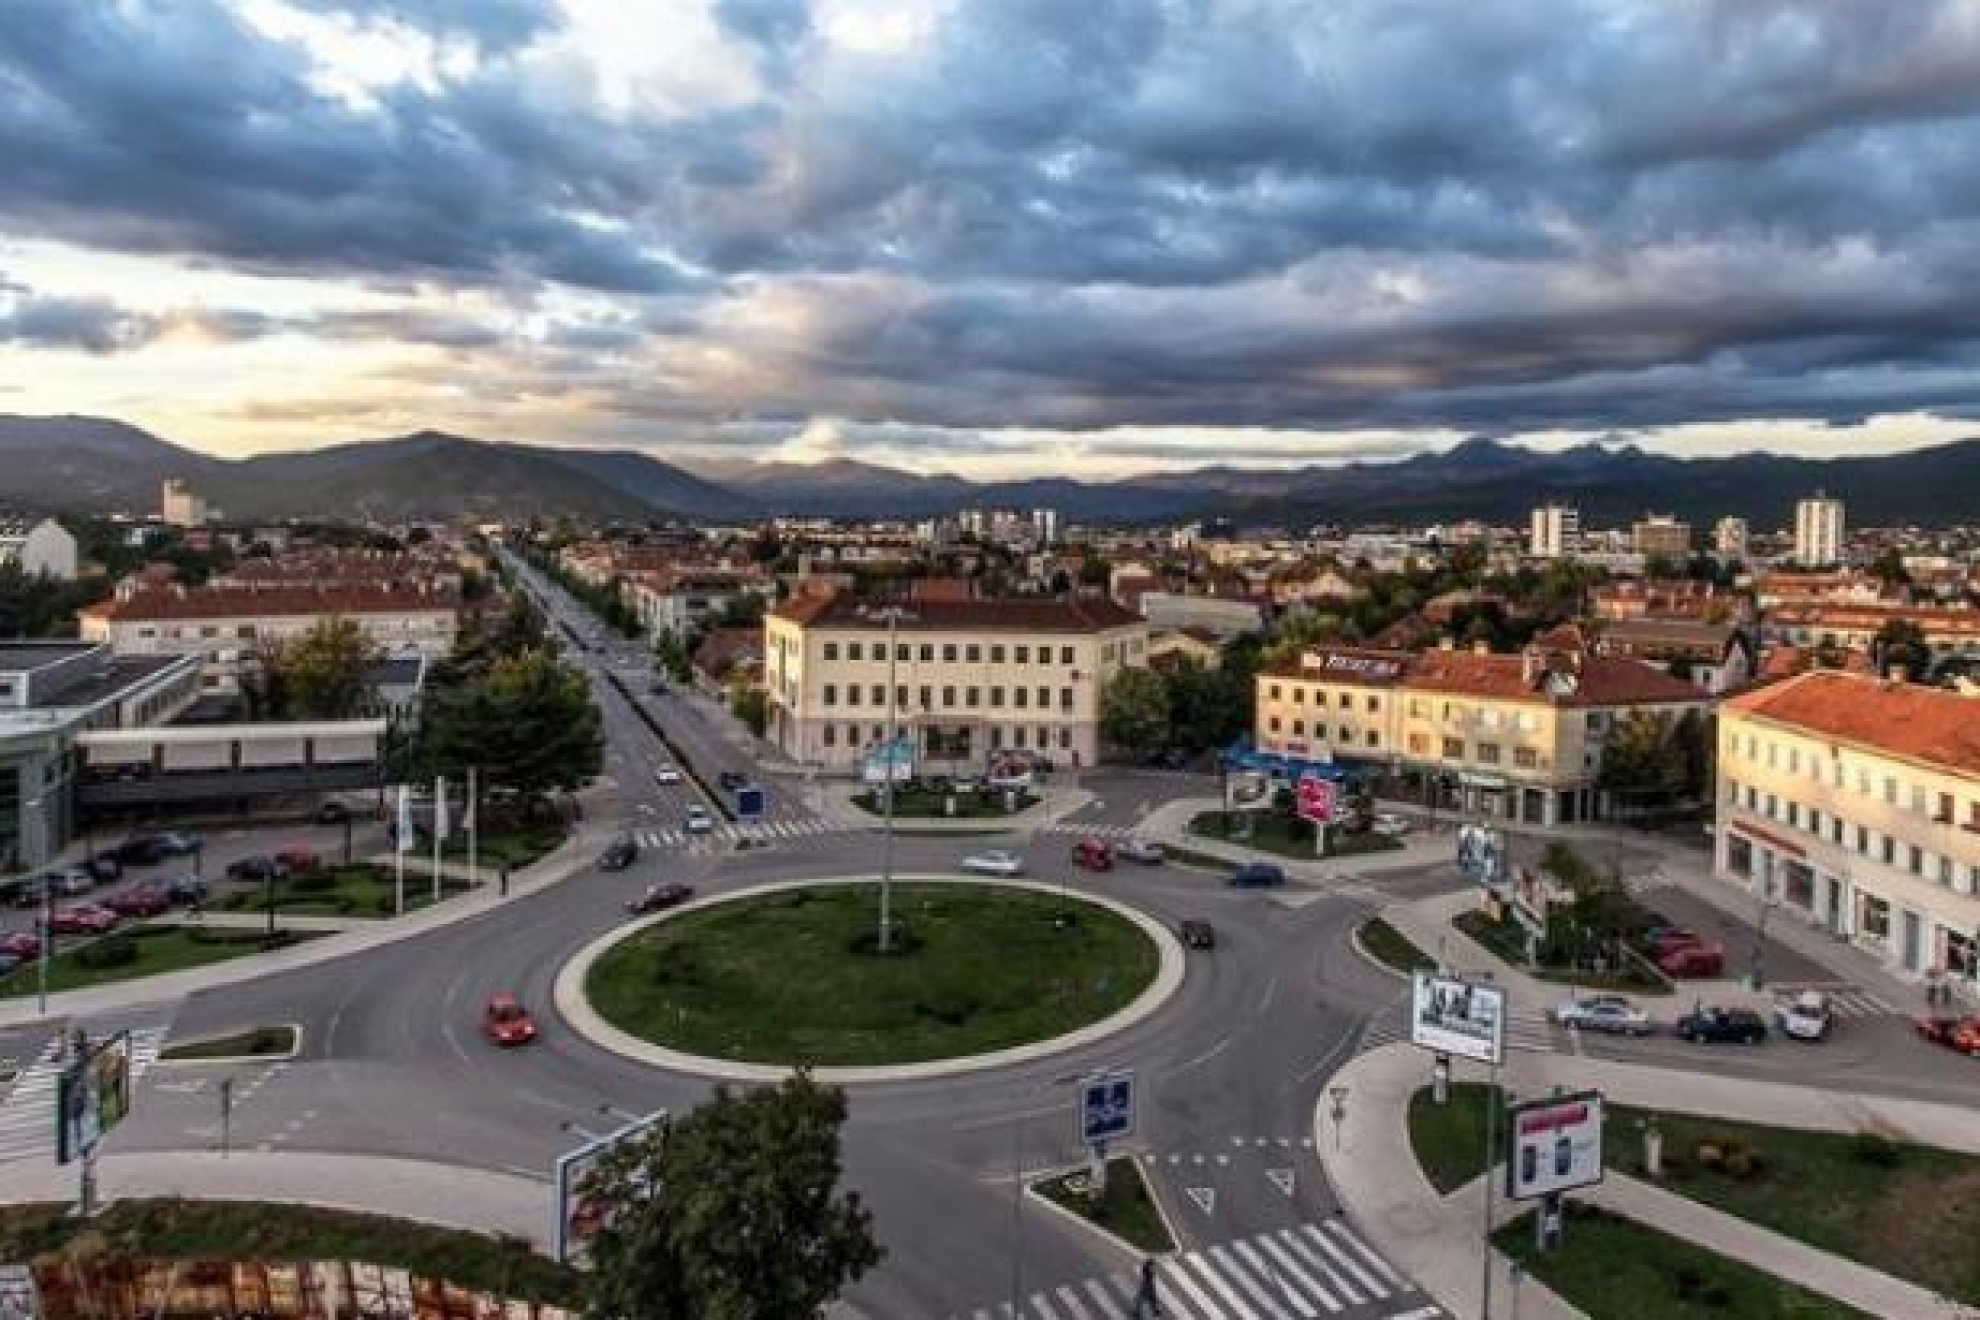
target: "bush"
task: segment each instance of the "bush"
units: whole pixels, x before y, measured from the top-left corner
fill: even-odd
[[[105,969],[129,966],[139,961],[140,953],[137,941],[129,935],[117,934],[90,942],[77,950],[75,957],[79,966],[92,969]]]
[[[1850,1157],[1856,1162],[1870,1167],[1882,1169],[1893,1169],[1904,1161],[1904,1149],[1899,1143],[1880,1133],[1865,1131],[1854,1134],[1850,1141]]]

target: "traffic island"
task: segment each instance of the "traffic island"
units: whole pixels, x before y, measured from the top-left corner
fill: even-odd
[[[1175,1250],[1176,1242],[1149,1188],[1138,1161],[1121,1156],[1107,1161],[1105,1189],[1096,1194],[1090,1172],[1084,1169],[1033,1182],[1028,1189],[1042,1199],[1145,1254],[1162,1254]]]
[[[939,1076],[1020,1062],[1100,1039],[1155,1011],[1181,985],[1182,948],[1160,923],[1120,903],[1038,884],[959,877],[909,877],[893,884],[894,937],[888,955],[877,952],[878,885],[864,877],[782,883],[703,901],[643,920],[593,943],[560,973],[555,993],[559,1011],[582,1035],[630,1057],[685,1072],[752,1080],[775,1078],[800,1065],[839,1083]]]
[[[253,1028],[218,1036],[201,1037],[167,1044],[159,1053],[161,1063],[218,1063],[265,1062],[294,1057],[299,1048],[301,1029],[291,1023]]]

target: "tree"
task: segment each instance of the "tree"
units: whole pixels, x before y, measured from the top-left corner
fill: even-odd
[[[1604,744],[1598,782],[1601,789],[1625,800],[1626,805],[1646,806],[1666,803],[1687,795],[1694,787],[1689,781],[1695,760],[1677,735],[1678,722],[1645,707],[1629,711],[1618,723]]]
[[[1868,567],[1868,574],[1877,579],[1888,589],[1908,588],[1914,579],[1904,565],[1902,553],[1894,545],[1881,550]]]
[[[691,656],[685,640],[673,628],[663,628],[658,635],[655,645],[656,665],[665,674],[678,683],[687,684],[691,679]]]
[[[761,689],[739,681],[731,687],[730,698],[731,711],[756,737],[761,738],[767,726],[768,710],[767,694]]]
[[[353,718],[363,713],[371,703],[373,691],[369,675],[379,650],[366,630],[352,619],[335,616],[320,620],[297,640],[277,648],[264,663],[274,666],[274,689],[280,694],[277,712],[283,718],[303,720],[333,720]]]
[[[1110,679],[1101,695],[1100,734],[1107,744],[1131,755],[1142,756],[1165,745],[1171,737],[1168,687],[1160,675],[1146,668],[1123,668]]]
[[[548,651],[534,649],[496,659],[484,674],[460,676],[430,690],[422,724],[423,766],[428,773],[456,776],[475,766],[488,786],[510,789],[526,799],[538,799],[553,791],[571,792],[601,772],[603,749],[599,714],[583,675],[557,661]]]
[[[1874,637],[1871,649],[1873,659],[1880,673],[1895,668],[1901,670],[1908,681],[1919,681],[1928,676],[1932,663],[1932,651],[1921,627],[1911,619],[1894,618],[1885,623]]]
[[[584,1302],[588,1314],[631,1320],[770,1320],[815,1315],[845,1287],[879,1264],[885,1253],[873,1235],[872,1218],[857,1192],[840,1193],[840,1138],[847,1111],[844,1093],[799,1073],[777,1085],[737,1094],[718,1086],[712,1099],[679,1120],[615,1148],[601,1161],[593,1185],[605,1222],[591,1243]]]

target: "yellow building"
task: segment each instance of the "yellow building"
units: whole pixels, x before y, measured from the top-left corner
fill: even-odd
[[[1066,766],[1092,765],[1098,759],[1100,693],[1119,669],[1146,665],[1149,629],[1142,617],[1106,599],[917,599],[900,601],[889,661],[889,602],[864,601],[846,592],[793,598],[765,616],[765,679],[769,704],[767,736],[783,753],[802,763],[840,770],[858,766],[862,753],[885,739],[890,717],[889,676],[894,684],[893,718],[914,738],[919,760],[960,769],[1005,749],[1034,752]]]
[[[1877,954],[1895,970],[1919,975],[1943,969],[1972,980],[1980,921],[1980,697],[1818,669],[1733,699],[1720,707],[1716,874],[1753,895]]]
[[[1287,756],[1431,778],[1460,809],[1480,815],[1534,824],[1567,823],[1606,816],[1612,807],[1597,785],[1604,741],[1628,712],[1648,708],[1671,720],[1710,709],[1707,694],[1639,660],[1593,653],[1578,630],[1564,627],[1513,655],[1448,648],[1417,653],[1341,647],[1312,648],[1291,662],[1262,672],[1258,678],[1255,741],[1259,749]]]

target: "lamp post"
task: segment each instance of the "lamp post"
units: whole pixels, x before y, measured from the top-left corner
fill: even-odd
[[[895,760],[899,736],[897,628],[902,619],[912,617],[900,606],[889,606],[872,616],[886,621],[888,673],[887,694],[887,737],[879,758],[882,777],[883,821],[883,849],[881,875],[877,951],[884,956],[892,951],[891,889],[894,857]]]
[[[50,880],[40,848],[36,852],[39,867],[39,906],[37,954],[37,1001],[39,1014],[46,1015],[52,934],[50,927],[52,922]],[[37,843],[43,838],[40,817],[43,799],[38,796],[22,802],[22,809],[33,818],[37,832]]]

